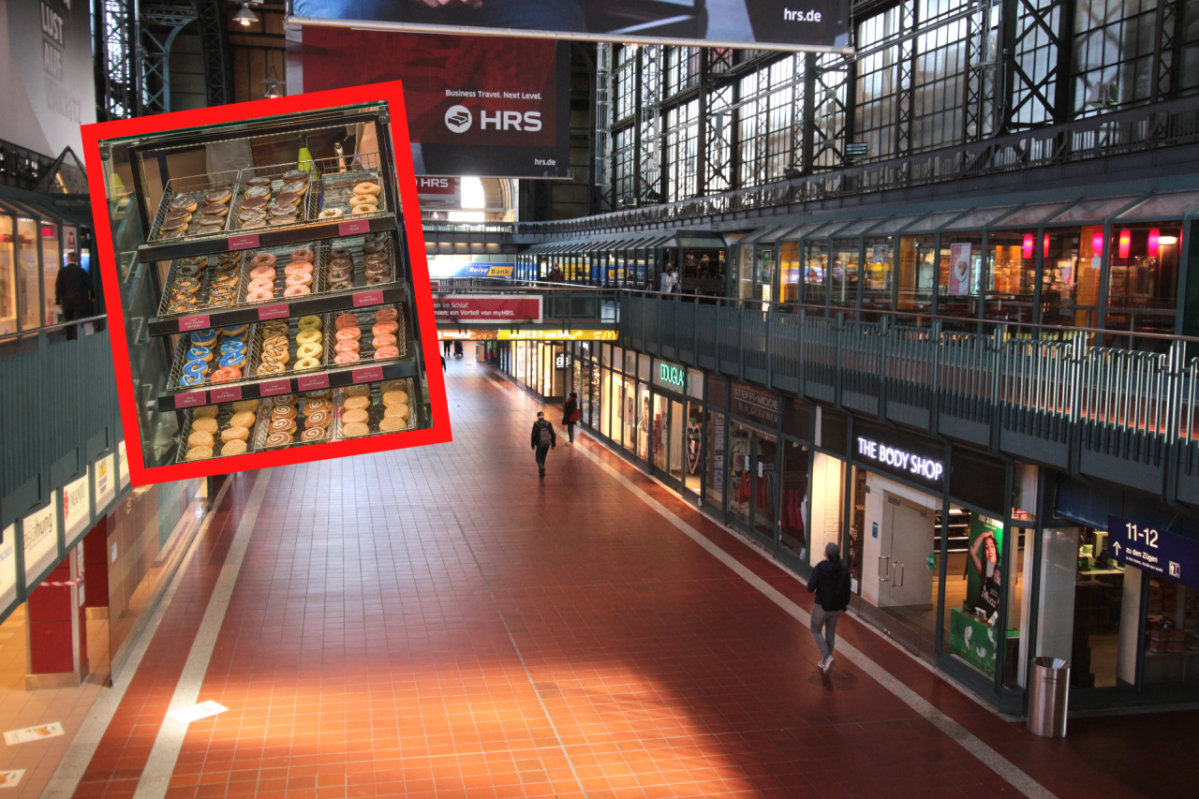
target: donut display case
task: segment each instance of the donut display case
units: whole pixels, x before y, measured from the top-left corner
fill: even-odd
[[[219,125],[188,124],[130,136],[96,137],[106,194],[124,192],[131,210],[112,226],[112,264],[100,263],[107,296],[119,295],[124,337],[112,337],[126,438],[136,431],[145,483],[430,443],[450,438],[440,368],[430,374],[425,364],[436,361],[436,334],[408,142],[396,147],[395,99],[287,111],[308,95],[220,108],[239,117]],[[195,119],[204,110],[154,118]],[[250,113],[248,106],[264,106],[278,114]],[[95,128],[149,121],[128,120]]]

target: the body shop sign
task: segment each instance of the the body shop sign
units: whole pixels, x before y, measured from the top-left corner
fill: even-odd
[[[31,583],[38,575],[55,562],[58,550],[58,491],[51,492],[50,503],[44,508],[24,518],[22,524],[26,584]]]
[[[921,482],[937,486],[942,485],[945,469],[943,460],[928,457],[866,437],[857,436],[856,456],[859,460],[884,467],[888,471]]]
[[[85,531],[90,517],[89,475],[86,475],[64,486],[62,494],[63,502],[63,521],[67,546],[71,545],[74,539]]]

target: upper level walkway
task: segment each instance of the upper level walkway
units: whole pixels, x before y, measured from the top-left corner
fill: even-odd
[[[448,387],[455,437],[453,443],[237,475],[218,499],[216,516],[189,556],[131,682],[76,740],[52,787],[54,796],[101,797],[407,797],[414,799],[678,797],[791,799],[795,797],[1161,797],[1189,795],[1192,712],[1071,721],[1071,738],[1046,742],[980,705],[851,616],[841,623],[836,662],[827,676],[815,668],[818,655],[807,628],[811,597],[793,577],[589,438],[550,453],[547,478],[538,480],[528,429],[540,403],[491,371],[468,360],[449,364]],[[164,713],[205,700],[228,710],[185,726]]]

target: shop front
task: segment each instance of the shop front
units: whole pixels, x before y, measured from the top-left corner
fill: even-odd
[[[571,356],[567,348],[569,342],[559,341],[518,341],[498,341],[495,361],[503,372],[511,377],[519,384],[546,400],[557,401],[564,400],[571,370]]]
[[[652,472],[693,501],[698,501],[701,491],[703,401],[703,373],[660,358],[654,360],[652,371]]]

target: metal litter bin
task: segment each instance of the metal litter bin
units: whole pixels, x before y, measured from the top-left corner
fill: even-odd
[[[1029,731],[1038,736],[1052,738],[1063,738],[1066,733],[1070,664],[1064,658],[1038,657],[1034,659],[1031,677],[1027,723]]]

